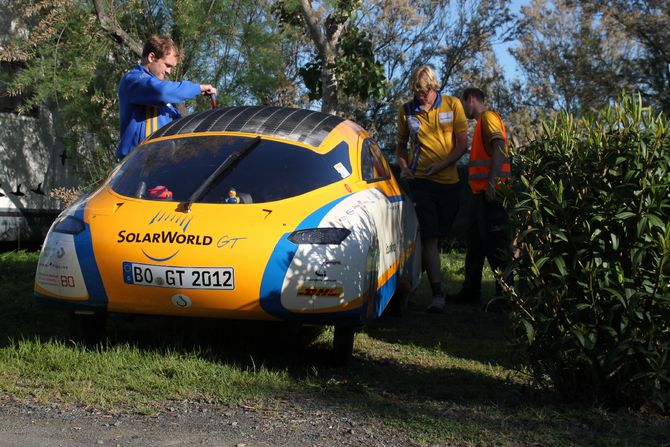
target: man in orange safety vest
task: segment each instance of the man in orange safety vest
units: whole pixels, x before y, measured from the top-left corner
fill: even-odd
[[[468,182],[473,194],[468,220],[467,248],[464,283],[460,292],[449,297],[454,302],[468,302],[479,303],[481,299],[481,282],[484,260],[487,259],[492,270],[503,272],[503,280],[507,280],[506,273],[510,258],[510,239],[507,213],[497,195],[497,191],[509,181],[511,172],[506,129],[502,119],[499,114],[487,108],[485,104],[485,96],[481,89],[472,87],[464,90],[461,99],[467,119],[477,119],[472,142],[468,172]],[[496,300],[502,293],[501,284],[496,281]]]

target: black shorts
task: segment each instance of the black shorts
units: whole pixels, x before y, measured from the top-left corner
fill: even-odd
[[[415,179],[411,181],[411,196],[415,204],[415,209],[419,222],[422,239],[427,239],[438,238],[447,236],[455,220],[459,207],[460,187],[459,183],[451,184],[445,184],[423,179]]]

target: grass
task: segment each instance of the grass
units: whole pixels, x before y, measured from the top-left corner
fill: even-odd
[[[353,414],[376,417],[419,442],[462,445],[503,445],[582,446],[670,445],[670,422],[666,416],[630,410],[611,411],[563,403],[549,390],[538,390],[529,385],[525,376],[512,367],[505,340],[506,320],[502,314],[486,313],[473,306],[450,306],[444,316],[423,313],[430,294],[423,284],[415,296],[415,306],[405,319],[385,317],[367,326],[356,338],[354,363],[346,370],[329,367],[331,331],[326,330],[305,348],[298,347],[299,338],[290,326],[203,320],[194,321],[154,317],[132,318],[116,316],[110,320],[107,345],[92,350],[70,341],[65,315],[37,306],[32,296],[32,282],[38,255],[33,252],[8,252],[0,255],[0,393],[22,400],[90,406],[113,412],[129,411],[152,414],[173,402],[188,399],[219,403],[241,402],[262,407],[275,398],[299,403],[301,397],[341,405]],[[443,257],[443,268],[450,292],[455,292],[463,272],[463,255]],[[489,272],[483,293],[492,294],[493,286]]]

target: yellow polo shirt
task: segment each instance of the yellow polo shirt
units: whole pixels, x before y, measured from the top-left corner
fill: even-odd
[[[444,160],[451,152],[455,145],[454,134],[467,131],[467,121],[460,99],[439,93],[432,109],[427,111],[421,110],[418,102],[414,99],[406,103],[398,111],[398,144],[404,148],[409,140],[411,146],[408,155],[408,164],[416,178],[424,178],[441,183],[450,184],[458,183],[459,179],[455,163],[436,174],[429,177],[424,174],[426,168],[435,163]]]

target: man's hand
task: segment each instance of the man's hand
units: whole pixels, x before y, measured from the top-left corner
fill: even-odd
[[[209,84],[201,84],[200,87],[201,93],[204,95],[209,95],[207,96],[216,95],[217,93],[217,89],[211,85]]]
[[[485,192],[487,201],[492,202],[497,200],[497,193],[496,188],[497,184],[500,180],[499,179],[503,164],[506,160],[505,141],[501,139],[495,139],[492,143],[493,152],[492,155],[492,164],[486,191]]]
[[[485,197],[486,201],[491,202],[495,202],[497,199],[497,193],[496,186],[490,182],[489,182],[487,187],[485,191]]]
[[[467,150],[467,132],[462,132],[455,134],[455,146],[447,158],[433,164],[426,168],[424,172],[428,176],[434,175],[454,164],[458,161]]]
[[[442,162],[438,162],[431,165],[424,169],[426,170],[424,171],[426,176],[431,176],[436,174],[445,168]]]

